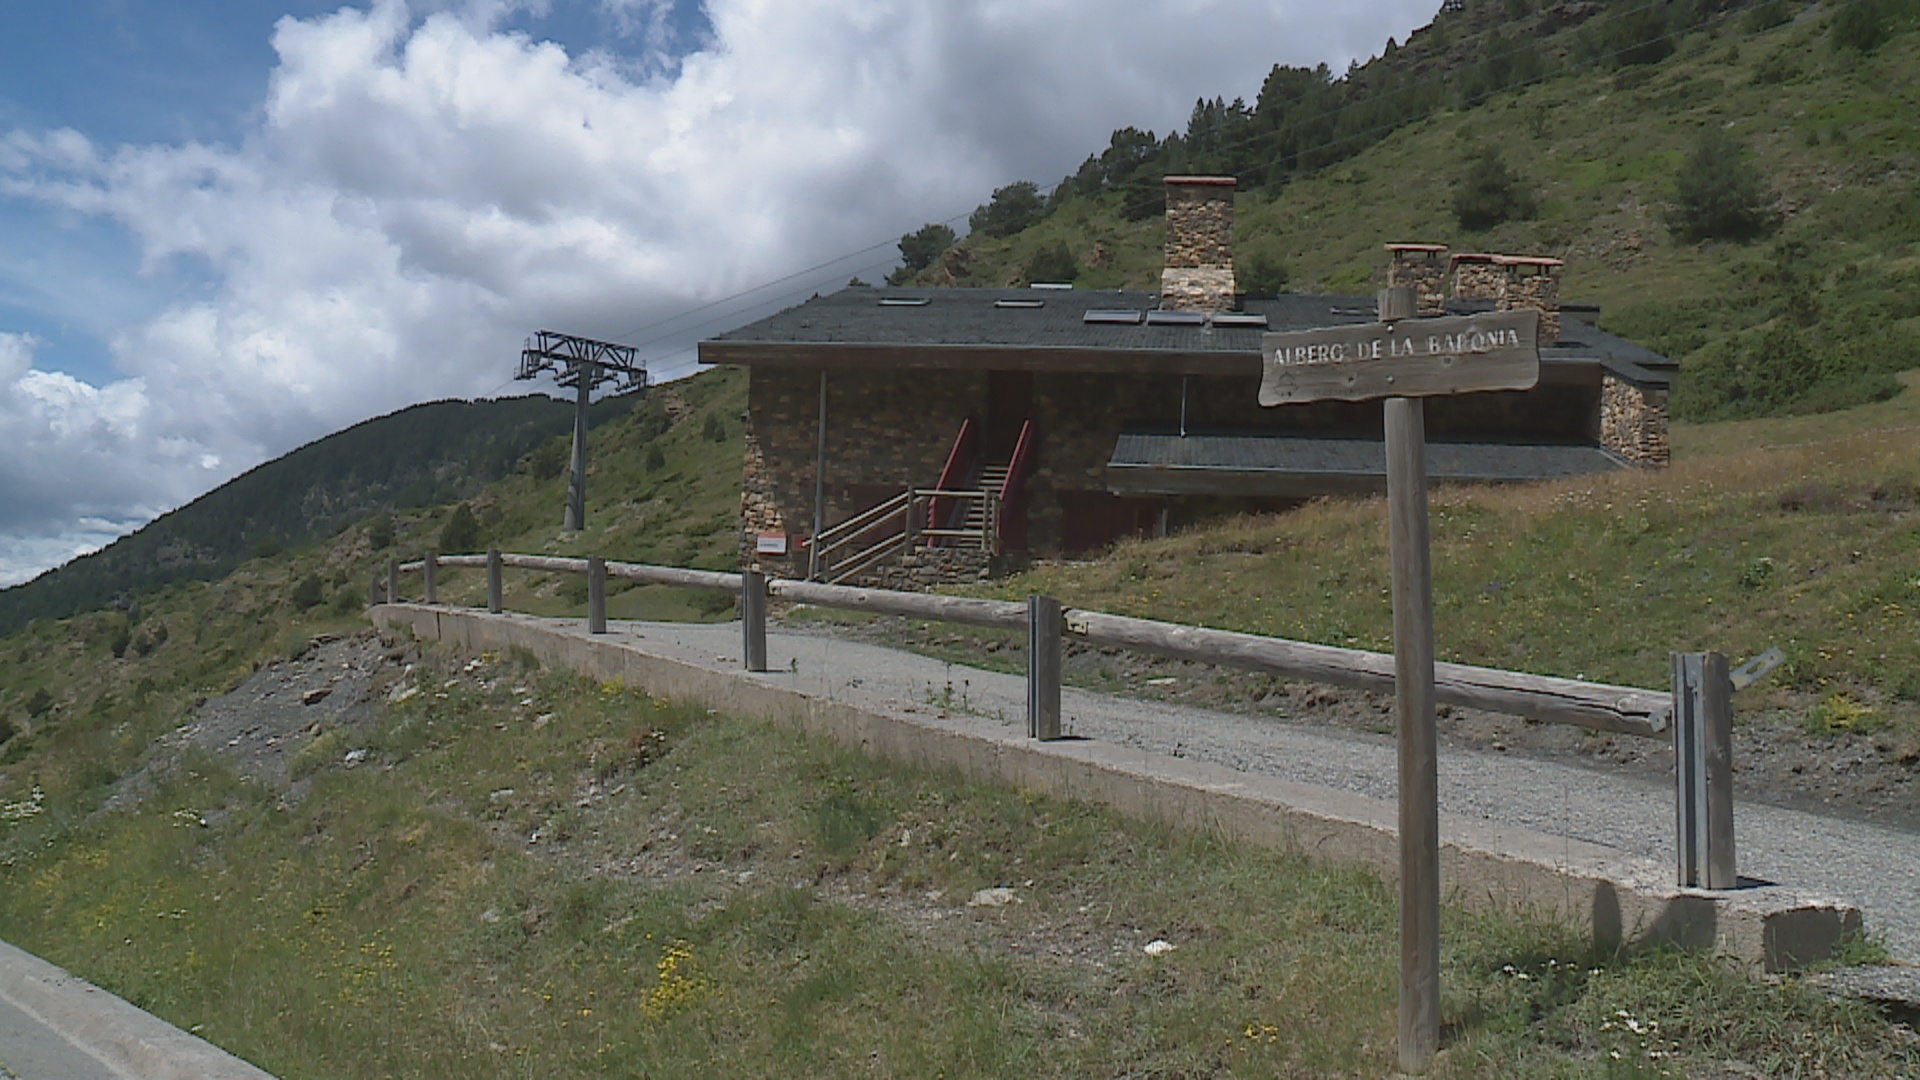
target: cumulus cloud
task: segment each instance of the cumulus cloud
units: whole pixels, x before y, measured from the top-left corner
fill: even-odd
[[[33,366],[33,341],[0,333],[0,436],[12,452],[0,466],[0,575],[148,517],[261,460],[354,421],[425,398],[492,393],[511,375],[521,337],[539,325],[610,337],[970,207],[1007,180],[1062,176],[1119,125],[1178,125],[1198,95],[1252,94],[1268,66],[1361,56],[1430,15],[1432,0],[1330,6],[1277,0],[989,0],[935,5],[909,0],[708,0],[709,35],[690,48],[670,0],[601,0],[623,30],[608,48],[577,53],[502,28],[509,13],[545,10],[542,3],[478,0],[449,5],[380,0],[313,19],[282,18],[272,40],[278,57],[257,127],[232,145],[98,146],[81,131],[13,132],[0,139],[0,195],[115,222],[135,240],[150,275],[185,266],[211,286],[113,334],[118,380],[97,386]],[[686,337],[666,365],[684,371]]]

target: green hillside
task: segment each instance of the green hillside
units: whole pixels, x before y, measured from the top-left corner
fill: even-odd
[[[218,579],[250,556],[314,542],[378,511],[418,509],[469,496],[509,472],[537,444],[572,428],[573,407],[542,395],[481,401],[442,401],[417,405],[343,429],[257,467],[99,550],[0,593],[0,635],[40,618],[59,618],[129,600],[173,582]],[[597,425],[624,414],[632,402],[613,398],[595,405],[590,423]]]
[[[1363,293],[1384,283],[1384,241],[1446,242],[1456,250],[1542,253],[1567,259],[1563,296],[1602,305],[1602,326],[1684,361],[1673,404],[1678,418],[1704,420],[1831,409],[1893,395],[1892,373],[1920,366],[1920,79],[1920,5],[1907,0],[1849,0],[1827,4],[1609,4],[1474,3],[1343,79],[1277,68],[1254,107],[1201,102],[1186,133],[1158,139],[1127,129],[1081,173],[1009,220],[983,205],[973,234],[908,276],[917,283],[995,285],[1071,275],[1080,287],[1158,288],[1162,232],[1156,186],[1166,172],[1217,171],[1241,176],[1235,259],[1243,288]],[[1684,177],[1732,182],[1747,174],[1758,188],[1759,236],[1697,239],[1675,219]],[[1463,228],[1454,203],[1471,168],[1491,152],[1516,176],[1511,219],[1482,229]],[[1707,135],[1730,135],[1733,151],[1687,167]],[[1486,66],[1498,59],[1515,85],[1491,92]],[[1314,117],[1325,121],[1316,136],[1293,130]]]

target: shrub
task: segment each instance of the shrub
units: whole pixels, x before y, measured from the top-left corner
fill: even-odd
[[[28,698],[25,704],[25,708],[30,718],[39,719],[51,710],[54,704],[52,697],[45,687],[38,687]]]
[[[1236,287],[1243,293],[1256,296],[1269,296],[1278,294],[1286,288],[1289,280],[1289,270],[1280,260],[1268,253],[1262,252],[1252,256],[1243,266],[1236,267]]]
[[[1023,264],[1022,275],[1027,282],[1070,282],[1079,276],[1079,267],[1063,241],[1057,241],[1051,245],[1044,245],[1032,253]]]
[[[725,442],[727,435],[724,423],[717,414],[709,413],[704,421],[703,430],[703,436],[713,442]]]
[[[323,584],[316,574],[309,573],[296,584],[290,595],[290,599],[296,610],[305,611],[320,604],[324,596]]]
[[[393,543],[395,536],[394,522],[391,515],[383,512],[370,519],[367,524],[369,545],[375,551],[383,550]]]
[[[651,444],[644,460],[644,466],[649,471],[658,471],[666,468],[666,461],[664,453],[658,444]]]
[[[131,632],[125,621],[116,624],[110,634],[108,644],[110,651],[115,658],[123,657],[131,641]]]
[[[1759,33],[1785,24],[1794,18],[1794,8],[1785,0],[1763,0],[1747,11],[1742,21],[1743,29],[1749,33]]]
[[[1485,230],[1506,221],[1531,217],[1536,209],[1534,195],[1523,184],[1519,175],[1505,163],[1495,148],[1487,147],[1478,152],[1455,187],[1452,209],[1461,228],[1476,231]]]
[[[463,502],[455,505],[440,533],[440,551],[448,553],[462,553],[471,551],[478,546],[480,539],[480,527],[468,503]]]
[[[529,476],[538,481],[552,480],[567,468],[570,449],[568,440],[557,436],[539,445],[523,459]]]
[[[1774,219],[1768,207],[1769,198],[1758,171],[1748,159],[1745,147],[1722,127],[1710,125],[1704,129],[1675,180],[1675,200],[1666,213],[1667,226],[1677,239],[1689,242],[1716,239],[1743,241],[1760,236],[1770,228]]]
[[[1837,51],[1868,54],[1877,50],[1889,34],[1891,27],[1892,4],[1884,0],[1855,0],[1844,5],[1835,17],[1828,31],[1829,45]]]

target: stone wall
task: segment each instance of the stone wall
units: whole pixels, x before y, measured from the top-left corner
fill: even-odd
[[[827,378],[825,522],[829,527],[911,486],[935,484],[963,420],[968,414],[983,415],[986,404],[985,373],[924,370],[901,374],[867,370],[830,371]],[[820,370],[754,369],[749,382],[746,456],[741,507],[741,565],[775,576],[803,578],[808,571],[808,552],[802,541],[813,532],[820,382]],[[784,531],[791,539],[787,556],[759,555],[755,546],[761,531]]]
[[[872,567],[846,584],[905,591],[930,591],[942,585],[984,580],[992,575],[994,558],[985,550],[960,548],[921,548],[907,555],[899,562],[888,562]]]
[[[1390,244],[1386,246],[1390,254],[1387,282],[1389,288],[1406,287],[1413,290],[1416,303],[1416,313],[1421,316],[1443,315],[1447,293],[1446,247],[1442,245],[1412,244]]]
[[[1608,373],[1603,376],[1600,418],[1600,442],[1602,446],[1637,464],[1645,466],[1667,466],[1671,460],[1668,432],[1667,394],[1666,390],[1642,388]]]
[[[1236,304],[1236,286],[1233,269],[1233,201],[1236,182],[1231,178],[1197,177],[1168,177],[1165,181],[1166,207],[1165,261],[1162,278],[1162,307],[1175,310],[1231,311]]]

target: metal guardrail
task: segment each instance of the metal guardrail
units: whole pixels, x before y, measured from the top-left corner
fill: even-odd
[[[384,581],[373,579],[371,602],[399,602],[398,573],[422,571],[427,604],[437,603],[437,570],[442,567],[486,568],[488,575],[488,611],[502,613],[502,569],[588,574],[589,632],[607,633],[605,606],[607,578],[732,593],[741,599],[744,667],[752,672],[766,672],[766,617],[769,599],[1009,630],[1027,630],[1028,736],[1042,741],[1060,738],[1061,646],[1068,637],[1096,647],[1122,648],[1190,661],[1238,667],[1303,680],[1373,691],[1394,690],[1393,655],[1069,608],[1038,594],[1022,602],[936,595],[766,577],[755,571],[731,573],[578,558],[509,554],[494,550],[484,555],[431,556],[407,563],[390,562]],[[1670,692],[1447,663],[1435,665],[1435,699],[1442,703],[1647,738],[1672,738],[1676,755],[1676,842],[1679,884],[1716,890],[1737,886],[1732,816],[1731,697],[1737,683],[1721,653],[1675,653]],[[1741,687],[1764,674],[1777,659],[1771,653],[1740,669]]]

